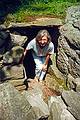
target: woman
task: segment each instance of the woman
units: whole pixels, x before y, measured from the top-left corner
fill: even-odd
[[[52,42],[51,43],[51,38],[49,32],[46,30],[40,30],[35,38],[29,42],[24,52],[23,57],[24,58],[28,51],[29,50],[33,49],[32,50],[32,53],[36,67],[35,68],[35,76],[36,80],[41,81],[42,81],[45,75],[47,70],[48,64],[51,54],[55,53],[54,52],[54,46]]]

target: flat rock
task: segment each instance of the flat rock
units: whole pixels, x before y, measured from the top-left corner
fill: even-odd
[[[14,46],[18,46],[16,45],[23,46],[24,46],[24,45],[27,40],[27,36],[23,36],[14,34],[10,34],[13,47]]]
[[[67,109],[67,107],[61,98],[61,96],[58,96],[52,97],[52,95],[49,101],[50,115],[49,120],[76,120],[73,116]],[[51,104],[51,105],[50,106],[50,104]]]
[[[21,95],[19,91],[15,89],[12,85],[8,83],[3,83],[5,84],[0,84],[0,120],[36,120],[35,114],[34,111],[33,111],[31,106],[27,100]]]
[[[65,91],[62,93],[62,97],[66,104],[67,104],[68,108],[68,109],[74,117],[78,120],[80,120],[80,94],[73,91]]]
[[[76,92],[80,92],[80,78],[76,78],[73,82],[75,84],[75,88]]]
[[[14,64],[12,63],[18,64],[20,60],[23,53],[23,49],[24,50],[21,46],[16,46],[14,47],[9,51],[4,54],[3,59],[3,63],[6,64]]]
[[[5,66],[1,69],[0,70],[0,80],[2,81],[10,79],[20,79],[24,78],[23,71],[23,65],[13,65],[15,66],[7,65],[9,66]]]
[[[33,87],[33,89],[26,91],[23,92],[22,94],[23,94],[25,99],[29,102],[35,112],[37,120],[43,117],[45,119],[49,116],[49,112],[48,105],[43,101],[42,96],[43,92],[42,94],[42,88],[40,84],[38,83],[36,83]]]
[[[35,26],[61,26],[62,24],[62,20],[57,18],[50,18],[44,17],[46,18],[39,18],[34,21],[26,23],[9,23],[11,24],[7,27],[9,28],[11,28],[14,27],[12,28],[17,27],[22,27]]]

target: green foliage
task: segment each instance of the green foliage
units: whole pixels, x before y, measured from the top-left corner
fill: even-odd
[[[74,3],[75,2],[79,2],[79,0],[20,0],[22,4],[26,4],[39,3],[44,3],[57,2],[69,2]]]
[[[54,17],[57,17],[64,18],[66,14],[66,9],[71,6],[74,5],[80,4],[80,3],[77,3],[77,0],[57,0],[59,1],[53,0],[19,0],[21,1],[21,5],[18,9],[13,15],[13,17],[11,17],[13,20],[10,19],[10,20],[16,22],[14,21],[19,22],[27,22],[27,16],[45,16],[49,15],[50,17],[50,15]],[[13,19],[14,18],[16,19]]]

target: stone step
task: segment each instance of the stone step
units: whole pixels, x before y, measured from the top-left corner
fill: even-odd
[[[12,84],[17,90],[23,92],[21,91],[26,90],[26,85],[24,83],[24,79],[18,79],[16,80],[9,80],[8,82]]]
[[[12,84],[14,87],[15,85],[15,87],[24,85],[24,79],[18,79],[16,80],[9,80],[8,82]]]
[[[17,86],[16,89],[21,92],[24,92],[22,91],[26,90],[26,85],[21,85],[23,86]]]

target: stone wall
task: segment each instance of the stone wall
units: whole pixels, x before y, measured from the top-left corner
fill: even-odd
[[[74,6],[70,7],[67,11],[67,15],[65,20],[65,24],[60,28],[60,36],[58,40],[58,48],[57,61],[57,65],[60,71],[65,75],[71,74],[71,77],[72,75],[75,79],[76,78],[80,77],[80,6],[72,7]]]
[[[2,24],[0,27],[0,83],[1,83],[7,80],[18,80],[16,81],[20,80],[24,81],[22,79],[24,78],[23,69],[24,69],[22,64],[19,64],[20,59],[23,53],[23,49],[24,50],[22,46],[24,45],[27,40],[27,37],[26,36],[22,36],[18,34],[16,35],[17,34],[12,34],[8,31],[10,30],[6,30],[6,26],[5,28]]]

